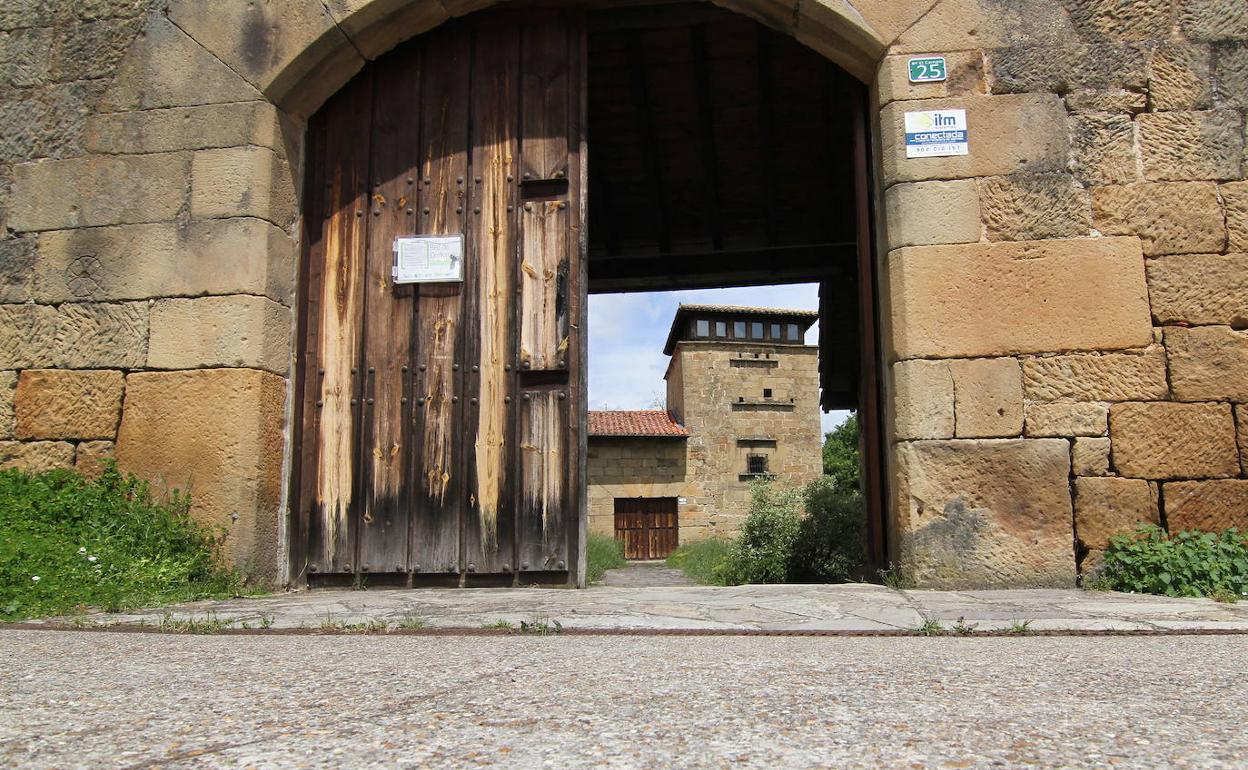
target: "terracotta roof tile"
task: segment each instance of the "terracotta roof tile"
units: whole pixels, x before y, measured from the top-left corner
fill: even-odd
[[[678,437],[689,437],[689,431],[673,419],[667,411],[655,410],[637,410],[633,411],[588,411],[588,435],[593,436]]]

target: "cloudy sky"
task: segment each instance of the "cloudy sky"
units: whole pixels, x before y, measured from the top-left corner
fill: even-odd
[[[666,390],[663,376],[670,359],[661,352],[679,303],[728,304],[818,310],[818,288],[817,284],[640,293],[591,295],[589,307],[589,405],[591,409],[651,409],[664,400]],[[826,432],[844,420],[848,412],[822,414],[823,427]],[[816,323],[807,334],[806,343],[817,344],[819,329]]]

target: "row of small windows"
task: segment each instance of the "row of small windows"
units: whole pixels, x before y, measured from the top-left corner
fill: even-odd
[[[729,336],[729,321],[711,321],[707,319],[696,319],[694,323],[694,336],[705,338],[711,337],[711,324],[714,323],[714,338],[765,340],[795,342],[801,342],[801,330],[798,324],[789,324],[737,321],[731,323],[732,334]],[[765,337],[764,331],[769,332]]]

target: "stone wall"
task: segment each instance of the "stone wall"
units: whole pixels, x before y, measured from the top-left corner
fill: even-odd
[[[614,536],[614,500],[618,498],[659,497],[682,498],[690,493],[692,486],[687,476],[686,439],[641,437],[595,437],[588,439],[587,470],[589,533]],[[678,505],[678,520],[683,524],[687,505]],[[687,533],[681,529],[681,543]]]
[[[158,494],[173,487],[190,492],[195,515],[226,530],[226,554],[255,579],[277,578],[286,376],[290,367],[296,209],[288,153],[297,151],[300,129],[243,79],[179,29],[150,0],[14,1],[0,7],[0,332],[0,465],[35,468],[74,467],[93,475],[105,457],[154,481]]]
[[[681,507],[681,541],[730,536],[738,531],[750,507],[746,454],[767,455],[769,472],[785,485],[800,485],[822,474],[821,435],[819,412],[818,348],[802,346],[678,341],[667,373],[668,407],[689,430],[687,466],[690,484],[686,505]]]
[[[879,68],[874,92],[880,106],[878,180],[884,202],[882,282],[891,420],[895,559],[922,585],[1067,585],[1096,565],[1109,537],[1143,522],[1162,522],[1172,529],[1248,526],[1248,485],[1244,430],[1248,399],[1248,189],[1245,179],[1245,110],[1248,106],[1248,15],[1241,0],[1080,0],[1011,2],[943,0],[894,42]],[[969,118],[969,156],[906,160],[901,124],[905,111],[964,107]],[[952,74],[945,84],[908,84],[905,69],[911,53],[944,53]]]

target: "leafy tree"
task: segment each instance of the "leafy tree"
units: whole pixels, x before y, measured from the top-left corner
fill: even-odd
[[[860,490],[859,428],[856,414],[851,414],[845,422],[825,435],[822,453],[824,474],[831,478],[837,490],[845,492],[856,492]]]

